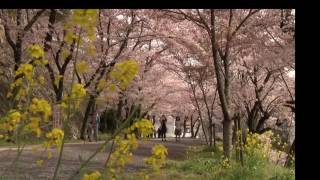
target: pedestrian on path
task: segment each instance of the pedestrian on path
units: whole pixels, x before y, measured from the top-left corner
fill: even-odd
[[[96,130],[95,128],[96,134],[96,140],[98,140],[99,131],[100,123],[100,115],[97,111],[96,116]]]
[[[167,120],[165,116],[163,115],[162,115],[160,120],[161,124],[160,129],[160,133],[162,140],[162,141],[166,141],[166,136],[167,128],[166,124]]]
[[[178,137],[180,141],[181,140],[182,126],[182,121],[181,121],[179,116],[176,117],[175,126],[175,131],[176,141],[178,141]]]

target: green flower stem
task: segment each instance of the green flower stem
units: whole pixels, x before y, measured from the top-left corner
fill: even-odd
[[[87,166],[91,159],[95,157],[109,142],[110,141],[115,138],[118,134],[120,134],[122,130],[126,128],[129,124],[130,122],[133,118],[135,114],[138,109],[136,106],[135,108],[131,114],[121,126],[117,129],[115,133],[107,139],[105,141],[94,153],[92,153],[88,159],[80,165],[80,168],[72,175],[67,179],[72,180],[76,177],[75,176],[79,174],[83,168]]]
[[[110,151],[107,158],[105,162],[105,167],[106,167],[109,161],[111,154],[112,154],[115,141],[116,140],[113,140],[110,148]]]
[[[76,65],[77,59],[80,43],[80,37],[82,32],[82,28],[81,27],[79,31],[78,38],[76,52],[74,63],[73,75],[72,78],[71,87],[72,87],[74,82],[76,70]],[[65,140],[65,134],[62,140],[61,148],[59,154],[58,162],[57,162],[53,178],[53,180],[55,180],[57,177],[58,172],[60,164],[61,164],[61,162],[63,151]],[[68,112],[67,119],[71,118],[70,117],[71,112],[70,111],[70,105],[68,107]],[[69,104],[70,104],[70,100],[69,99]]]

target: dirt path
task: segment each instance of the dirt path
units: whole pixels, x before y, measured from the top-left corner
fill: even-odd
[[[172,159],[179,160],[184,158],[188,146],[197,145],[201,144],[200,140],[190,139],[183,139],[179,142],[175,142],[174,138],[169,138],[165,143],[158,139],[154,139],[146,141],[139,141],[139,148],[134,153],[134,160],[126,166],[126,171],[136,171],[145,167],[143,159],[151,155],[152,146],[156,144],[161,143],[167,147],[168,151],[168,159]],[[47,177],[52,177],[57,159],[58,154],[54,148],[53,151],[53,158],[46,160],[46,153],[42,151],[35,152],[31,151],[33,146],[27,146],[20,157],[19,169],[22,175],[24,176],[19,179],[50,179]],[[60,166],[59,175],[59,179],[65,179],[71,175],[79,167],[80,163],[79,156],[81,156],[83,160],[90,156],[99,146],[101,142],[96,143],[71,143],[65,145],[63,153],[62,166]],[[16,150],[11,148],[0,148],[0,179],[13,179],[14,167],[10,167],[10,165],[16,156]],[[110,149],[110,144],[108,144],[105,151],[97,154],[90,163],[88,169],[102,170],[103,166]],[[38,167],[35,162],[40,159],[45,159],[44,163],[42,167]],[[81,179],[79,176],[75,179]]]

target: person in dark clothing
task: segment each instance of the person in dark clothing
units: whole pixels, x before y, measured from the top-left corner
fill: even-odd
[[[161,124],[160,128],[160,132],[162,140],[162,141],[166,141],[166,135],[167,129],[166,124],[167,120],[165,116],[163,115],[162,115],[160,120]]]
[[[161,138],[161,129],[160,126],[157,130],[158,138]]]

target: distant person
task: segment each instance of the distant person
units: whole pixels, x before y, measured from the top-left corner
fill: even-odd
[[[161,138],[161,128],[160,126],[157,130],[158,138]]]
[[[175,126],[175,133],[176,141],[178,141],[178,137],[180,141],[181,140],[182,126],[182,121],[181,121],[179,116],[176,117]]]
[[[160,127],[160,132],[162,140],[162,141],[166,141],[166,136],[167,128],[166,124],[167,120],[165,116],[163,114],[160,119],[161,126]]]
[[[96,133],[95,137],[96,135],[96,140],[98,140],[98,137],[100,125],[100,117],[99,113],[96,113],[96,128],[95,129]]]
[[[155,125],[156,119],[154,114],[152,117],[152,123],[154,128],[153,131],[153,137],[156,138],[157,136],[157,132],[155,128]]]

